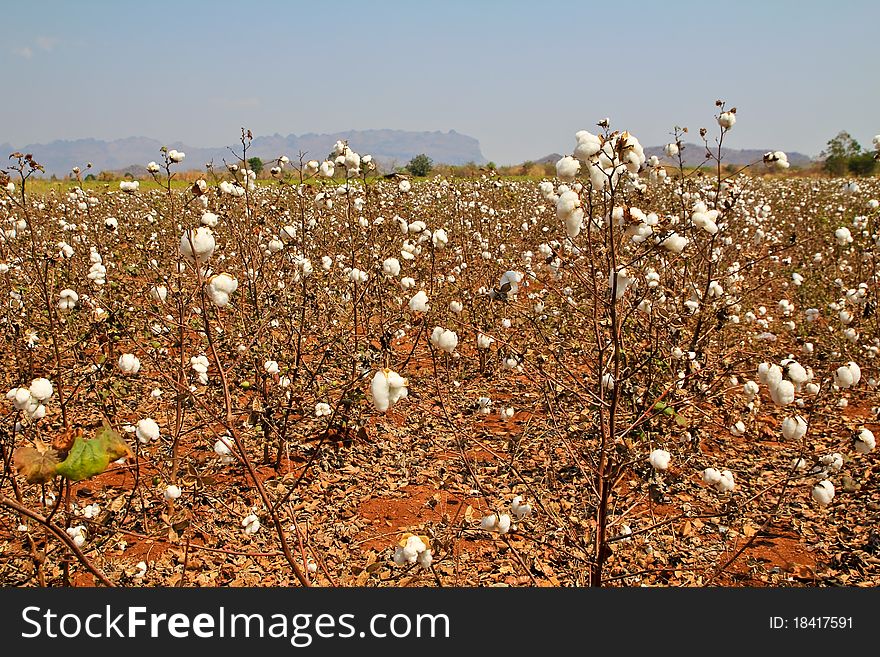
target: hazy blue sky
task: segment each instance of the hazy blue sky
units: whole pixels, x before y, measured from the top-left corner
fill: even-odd
[[[733,147],[796,150],[816,155],[831,136],[846,128],[866,147],[880,130],[880,8],[879,0],[791,1],[774,0],[574,2],[419,1],[201,2],[5,2],[0,12],[0,141],[21,145],[60,138],[145,136],[203,146],[233,143],[242,125],[256,134],[322,132],[374,128],[457,131],[479,138],[485,156],[501,165],[573,149],[574,133],[609,115],[615,127],[632,131],[646,146],[666,143],[673,125],[713,126],[714,99],[722,98],[738,108],[738,121],[729,139]]]

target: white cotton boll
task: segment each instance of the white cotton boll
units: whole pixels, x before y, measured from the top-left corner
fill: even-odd
[[[688,244],[688,240],[687,238],[676,233],[672,233],[660,243],[660,246],[667,251],[678,254],[682,253]]]
[[[215,239],[209,227],[201,226],[194,230],[196,231],[188,230],[184,231],[181,237],[180,244],[180,253],[183,258],[191,264],[205,264],[211,257],[216,246]]]
[[[816,484],[812,490],[812,497],[820,506],[825,507],[829,505],[833,499],[835,494],[835,489],[833,483],[829,480],[826,479]]]
[[[76,546],[76,547],[80,548],[84,545],[86,541],[85,530],[85,526],[79,524],[79,526],[68,528],[66,532]]]
[[[582,162],[586,163],[601,150],[602,145],[599,136],[593,134],[585,130],[577,131],[575,136],[576,140],[576,145],[573,156]]]
[[[482,333],[478,333],[477,338],[477,345],[479,349],[488,350],[495,339]]]
[[[505,534],[509,532],[511,525],[511,519],[510,515],[506,514],[501,514],[498,519],[495,529],[499,534]]]
[[[430,337],[431,343],[436,347],[452,355],[458,343],[458,337],[456,333],[438,326],[439,327],[435,327]]]
[[[704,470],[702,474],[702,479],[706,484],[714,486],[718,484],[721,479],[721,474],[716,468],[709,467]]]
[[[243,519],[241,524],[244,529],[246,535],[252,535],[256,533],[260,528],[260,522],[257,516],[253,514],[250,514]]]
[[[416,312],[427,312],[429,308],[427,293],[423,290],[419,290],[410,300],[408,305],[411,311]]]
[[[805,355],[810,355],[814,353],[814,346],[812,342],[807,342],[802,345],[801,351]]]
[[[32,381],[29,388],[29,393],[33,398],[42,402],[47,400],[52,397],[54,390],[51,382],[47,378],[37,378]]]
[[[434,231],[432,235],[432,243],[435,248],[440,249],[444,248],[447,246],[449,239],[447,234],[444,229],[441,228]]]
[[[238,281],[228,273],[221,273],[211,276],[208,280],[207,291],[212,301],[219,307],[225,307],[229,303],[231,295],[237,290],[238,285]]]
[[[399,260],[395,258],[391,257],[383,261],[382,268],[384,273],[388,275],[396,277],[400,274],[401,268]]]
[[[873,432],[866,428],[862,428],[855,438],[854,445],[855,450],[860,454],[867,454],[873,450],[876,446],[876,440]]]
[[[139,442],[145,445],[160,438],[160,430],[158,424],[151,418],[146,418],[139,420],[136,426],[136,436]]]
[[[167,288],[164,286],[154,286],[150,291],[151,298],[158,303],[163,303],[167,298]]]
[[[736,122],[736,116],[735,112],[731,111],[727,111],[720,113],[717,120],[719,125],[725,130],[730,130]]]
[[[402,193],[408,193],[411,189],[411,184],[409,180],[405,179],[400,181],[398,185],[398,190]]]
[[[320,402],[315,405],[315,416],[318,417],[331,416],[332,412],[330,405],[324,402]]]
[[[837,387],[846,389],[851,387],[854,385],[853,381],[853,377],[851,369],[845,366],[840,366],[834,373],[834,383]]]
[[[512,514],[517,520],[521,520],[527,517],[532,513],[532,506],[523,502],[523,497],[520,495],[516,495],[511,502],[510,509]]]
[[[119,369],[125,374],[133,375],[138,373],[141,365],[139,359],[131,353],[126,353],[119,356],[118,363]]]
[[[374,405],[379,412],[384,413],[395,403],[400,399],[408,395],[408,381],[395,372],[389,369],[386,369],[377,371],[371,381],[371,393]]]
[[[172,484],[167,486],[163,494],[164,499],[167,501],[172,501],[177,499],[181,496],[182,492],[179,486]]]
[[[613,390],[615,384],[614,377],[612,373],[607,373],[602,376],[601,380],[601,384],[604,389],[608,391]]]
[[[735,488],[735,482],[733,474],[729,470],[725,470],[720,473],[720,478],[716,485],[717,490],[722,493],[733,492]]]
[[[59,297],[60,298],[58,306],[60,310],[72,310],[77,304],[79,296],[73,289],[65,289],[60,292]]]
[[[515,412],[514,408],[510,407],[503,407],[499,409],[499,417],[501,421],[508,421],[514,416]]]
[[[498,521],[498,516],[495,514],[490,514],[483,517],[480,524],[481,529],[488,531],[494,531],[497,525]]]
[[[743,436],[746,432],[746,426],[742,421],[738,421],[728,429],[733,436],[738,437]]]
[[[846,366],[849,370],[852,378],[852,382],[851,386],[853,387],[858,385],[861,379],[861,370],[858,364],[854,362],[850,361]]]
[[[673,143],[667,143],[664,148],[664,152],[667,157],[672,158],[677,157],[679,153],[679,148],[677,144]]]
[[[333,178],[335,171],[335,166],[333,162],[329,160],[325,160],[320,164],[319,171],[321,175],[327,178]]]
[[[819,392],[820,388],[818,384],[812,382],[807,384],[804,388],[804,392],[809,395],[814,396]]]
[[[458,301],[454,300],[450,302],[449,307],[450,312],[457,314],[461,313],[463,310],[463,304]]]
[[[179,163],[183,161],[185,157],[185,152],[179,151],[172,149],[167,152],[168,159],[174,163]]]
[[[786,373],[788,377],[795,385],[798,388],[812,377],[805,368],[793,360],[786,365]]]
[[[804,419],[800,416],[793,416],[785,419],[782,424],[782,431],[783,435],[786,440],[801,440],[806,433],[808,427]]]
[[[786,380],[782,380],[775,385],[771,385],[769,389],[771,398],[776,405],[780,406],[785,406],[793,402],[795,397],[795,391],[793,383]]]
[[[850,230],[846,227],[841,227],[836,229],[834,235],[838,245],[841,246],[845,246],[852,243],[853,239]]]
[[[838,453],[833,453],[828,455],[827,455],[820,458],[820,464],[826,467],[833,472],[838,472],[843,468],[844,462],[842,454]]]
[[[499,285],[499,289],[503,288],[506,284],[509,284],[509,294],[517,294],[519,291],[519,284],[523,281],[524,276],[521,272],[510,270],[504,273],[501,277]]]
[[[263,368],[266,372],[271,375],[279,374],[280,370],[279,364],[274,360],[268,360],[264,362]]]
[[[750,380],[745,383],[743,387],[743,391],[749,401],[751,401],[759,392],[759,385],[754,381]]]
[[[851,313],[844,309],[839,312],[838,316],[839,320],[842,324],[847,325],[852,322],[853,317]]]
[[[219,217],[215,214],[210,212],[206,212],[202,214],[200,221],[201,224],[210,228],[216,227],[219,221]]]
[[[624,294],[630,285],[634,283],[635,279],[628,276],[626,268],[622,268],[615,273],[612,271],[609,276],[609,288],[614,289],[614,296],[615,300],[619,300]]]
[[[649,464],[656,470],[661,471],[665,471],[668,467],[671,459],[671,455],[668,451],[661,449],[654,449],[649,456]]]
[[[557,176],[561,181],[569,183],[574,181],[580,169],[580,162],[572,156],[565,156],[556,163],[556,168]]]
[[[433,552],[429,549],[425,549],[419,553],[417,558],[417,562],[420,566],[426,570],[430,570],[433,559]]]
[[[401,286],[404,290],[408,290],[414,288],[416,284],[416,280],[411,277],[403,277],[400,281]],[[418,300],[416,303],[417,307],[414,309],[411,299],[410,304],[410,309],[418,312],[419,304]],[[429,307],[426,303],[425,308]],[[425,312],[424,310],[420,310],[420,312]],[[424,297],[427,299],[427,296]]]

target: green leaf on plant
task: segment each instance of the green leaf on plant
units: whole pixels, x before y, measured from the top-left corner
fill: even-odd
[[[66,459],[57,466],[56,473],[72,481],[79,481],[101,473],[107,468],[110,462],[130,454],[129,448],[119,434],[105,424],[97,433],[95,437],[89,440],[77,437]]]

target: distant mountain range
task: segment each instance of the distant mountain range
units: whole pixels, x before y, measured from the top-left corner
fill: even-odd
[[[300,151],[307,153],[307,159],[325,159],[337,140],[347,140],[352,149],[362,154],[371,154],[381,167],[387,169],[407,164],[414,156],[424,153],[438,163],[459,165],[471,162],[478,164],[486,163],[477,139],[451,130],[447,132],[409,131],[381,129],[377,130],[353,130],[331,134],[275,135],[255,137],[248,150],[248,157],[259,157],[267,162],[285,154],[295,162]],[[93,139],[59,140],[44,144],[12,145],[8,143],[0,144],[0,161],[15,150],[33,154],[35,159],[45,167],[47,174],[66,175],[75,165],[83,168],[88,161],[92,163],[92,172],[117,171],[144,166],[151,161],[161,162],[161,141],[144,137],[130,137],[109,141]],[[222,166],[224,158],[229,163],[237,158],[226,146],[202,148],[180,142],[163,144],[186,153],[183,169],[202,169],[207,161]],[[231,143],[230,147],[238,153],[241,148],[240,143]]]
[[[762,160],[763,156],[769,149],[740,149],[722,148],[722,163],[737,166],[742,166]],[[705,161],[705,146],[686,142],[682,151],[684,165],[690,167],[698,166]],[[807,167],[815,161],[812,157],[798,152],[785,152],[791,167]],[[646,157],[656,156],[665,164],[678,164],[678,158],[667,158],[664,152],[664,145],[644,148]],[[554,153],[534,161],[536,164],[554,163],[560,159],[563,155]]]

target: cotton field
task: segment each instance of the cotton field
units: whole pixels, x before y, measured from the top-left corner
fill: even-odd
[[[880,181],[789,176],[787,154],[773,150],[749,167],[732,171],[721,161],[721,145],[736,141],[737,111],[719,102],[704,133],[707,167],[687,170],[682,164],[683,133],[676,129],[663,158],[646,157],[634,127],[604,119],[573,127],[552,179],[381,177],[369,156],[337,141],[325,154],[278,154],[266,183],[247,168],[249,137],[243,130],[236,161],[205,168],[202,178],[186,188],[171,183],[193,167],[182,151],[164,150],[145,166],[158,190],[127,179],[100,190],[83,184],[80,170],[63,190],[32,191],[40,155],[13,154],[0,180],[0,285],[5,397],[0,425],[0,581],[8,585],[601,586],[682,585],[771,586],[880,585],[878,410]]]

